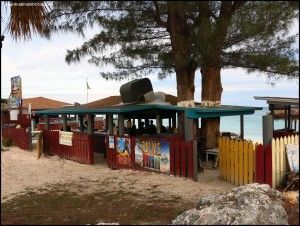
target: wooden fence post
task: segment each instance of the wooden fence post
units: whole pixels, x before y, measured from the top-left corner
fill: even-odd
[[[239,182],[239,144],[238,140],[235,140],[234,145],[235,152],[234,163],[235,161],[234,168],[234,172],[235,170],[234,177],[234,183],[237,187],[239,183],[238,180]]]
[[[254,175],[253,170],[254,172],[253,167],[253,163],[254,147],[253,142],[249,142],[249,157],[248,161],[249,167],[249,183],[253,183],[254,182],[253,177],[253,173]]]
[[[276,142],[274,138],[272,140],[272,145],[271,143],[272,147],[272,188],[276,188]]]
[[[242,142],[245,144],[243,145],[244,151],[244,156],[243,160],[244,168],[243,166],[244,172],[243,185],[248,184],[249,182],[249,173],[248,175],[249,170],[248,167],[249,167],[248,163],[249,155],[249,143],[246,141]]]
[[[243,150],[243,141],[239,141],[239,170],[238,168],[239,172],[239,186],[243,185],[243,153],[244,155]]]

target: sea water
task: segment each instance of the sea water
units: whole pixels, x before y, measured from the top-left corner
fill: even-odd
[[[268,107],[255,111],[255,114],[249,115],[245,115],[244,118],[244,139],[252,140],[253,141],[262,142],[263,138],[262,129],[262,116],[268,114],[269,112]],[[221,117],[221,121],[220,130],[222,132],[232,132],[237,134],[240,135],[240,116],[223,116],[225,117]],[[283,129],[285,124],[284,120],[274,120],[274,129]],[[297,122],[297,132],[299,127],[299,119]],[[294,128],[294,123],[292,123],[292,128]]]

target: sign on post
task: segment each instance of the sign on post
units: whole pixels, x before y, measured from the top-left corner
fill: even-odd
[[[20,76],[16,76],[11,78],[11,94],[9,99],[8,102],[11,109],[17,108],[21,107],[22,103],[22,89],[21,78]]]
[[[73,132],[71,132],[59,131],[59,144],[65,145],[72,146],[72,140]]]

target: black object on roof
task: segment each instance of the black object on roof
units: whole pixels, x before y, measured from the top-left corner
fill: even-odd
[[[150,79],[146,78],[142,78],[144,79],[136,79],[125,84],[120,87],[120,92],[123,103],[137,103],[145,100],[144,94],[151,92],[153,89]]]

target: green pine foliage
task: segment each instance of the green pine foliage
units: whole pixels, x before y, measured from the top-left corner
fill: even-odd
[[[100,31],[76,49],[67,50],[66,63],[75,63],[88,57],[88,62],[94,64],[100,68],[112,66],[113,70],[108,72],[99,72],[104,78],[120,80],[126,78],[134,78],[146,76],[155,73],[161,79],[175,72],[178,73],[178,68],[197,68],[206,67],[229,68],[245,68],[249,72],[258,71],[267,73],[271,79],[283,76],[294,78],[299,76],[299,61],[296,56],[299,50],[295,48],[296,39],[299,35],[289,35],[289,31],[293,25],[293,21],[298,17],[299,4],[289,1],[191,1],[183,2],[155,1],[54,1],[50,15],[53,21],[52,25],[49,29],[50,33],[58,31],[75,32],[84,36],[85,27],[96,26]]]

